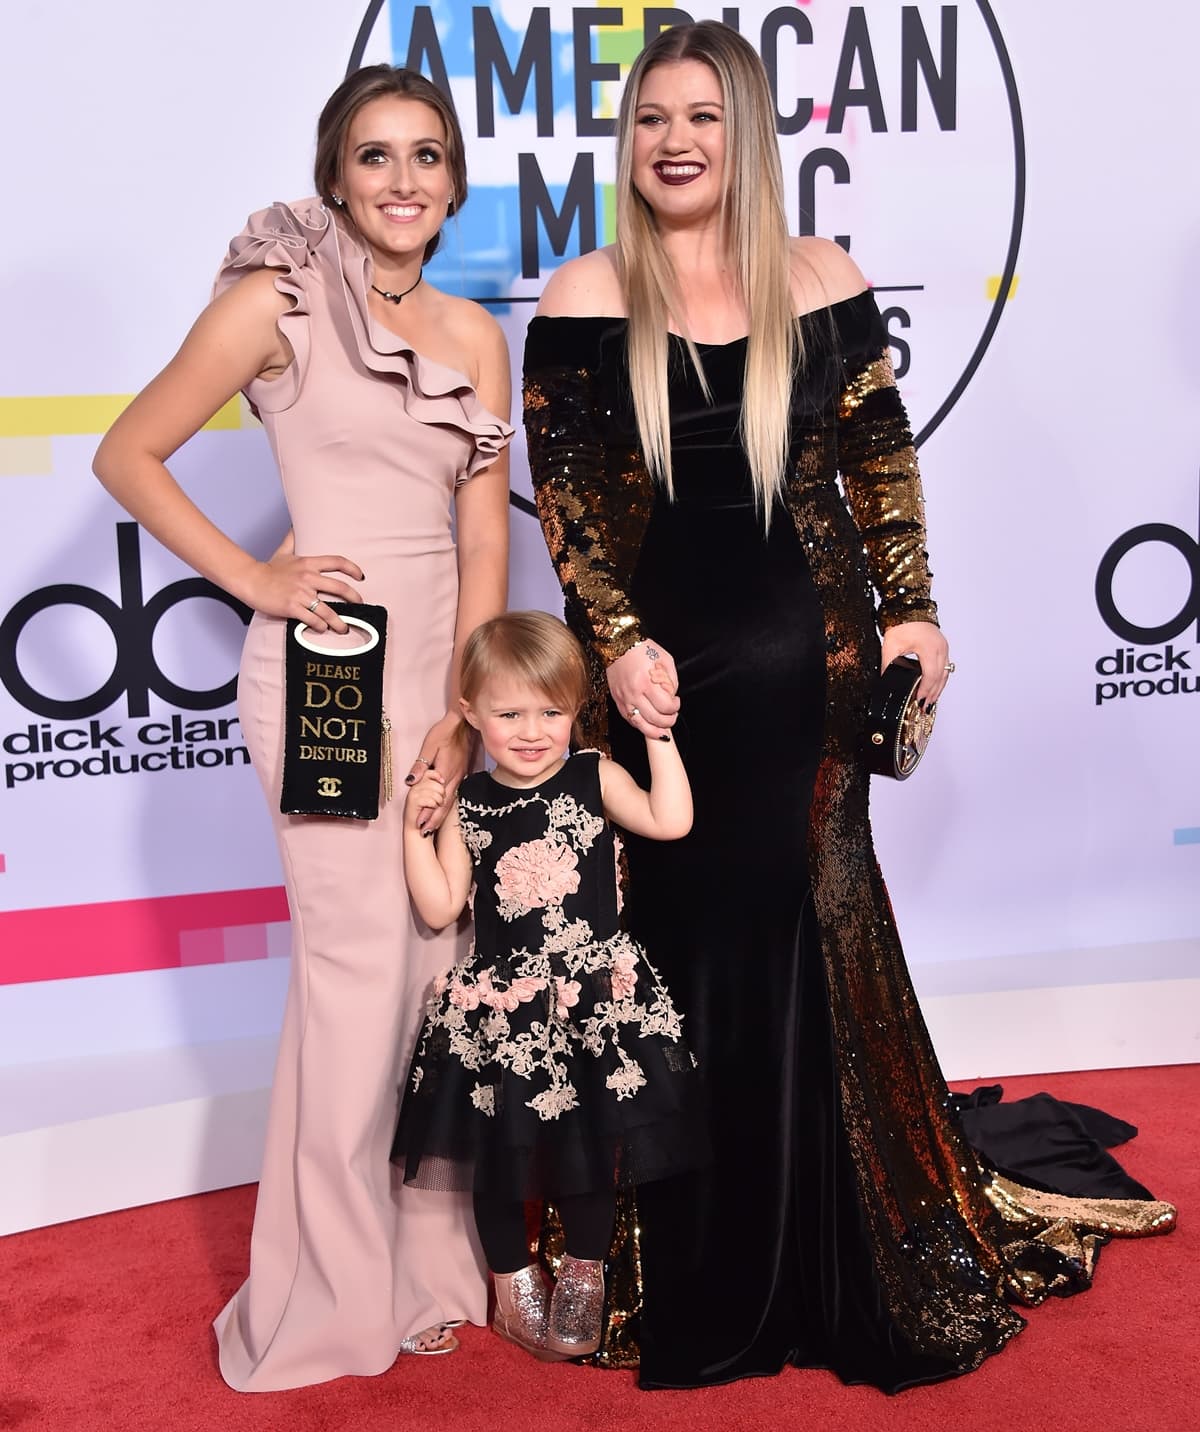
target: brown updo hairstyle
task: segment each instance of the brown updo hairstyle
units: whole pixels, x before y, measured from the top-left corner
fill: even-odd
[[[545,695],[560,709],[576,717],[588,696],[589,682],[584,653],[578,641],[561,620],[540,610],[506,612],[481,624],[472,633],[464,647],[461,674],[461,688],[464,700],[473,706],[484,686],[495,677],[509,677]]]
[[[340,177],[345,143],[351,123],[361,106],[380,98],[391,97],[421,102],[432,108],[441,118],[445,133],[446,157],[453,198],[447,213],[455,213],[465,201],[468,189],[464,144],[460,125],[451,99],[426,78],[416,71],[384,64],[362,67],[346,77],[326,102],[318,119],[314,177],[316,191],[327,206],[333,206],[333,195]],[[437,250],[441,235],[436,233],[426,246],[422,262],[427,263]]]

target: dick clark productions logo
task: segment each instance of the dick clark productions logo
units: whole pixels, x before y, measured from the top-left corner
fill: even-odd
[[[1095,670],[1103,679],[1095,684],[1096,705],[1118,700],[1200,692],[1200,672],[1194,672],[1191,663],[1197,649],[1175,645],[1194,623],[1196,640],[1200,641],[1200,530],[1195,538],[1178,527],[1154,521],[1127,530],[1112,543],[1099,562],[1095,583],[1096,604],[1102,619],[1113,633],[1130,644],[1105,655],[1095,662]],[[1189,577],[1188,590],[1178,610],[1154,625],[1141,625],[1123,613],[1113,588],[1119,566],[1129,554],[1152,544],[1175,551],[1183,560]],[[1161,650],[1138,650],[1138,647],[1161,647]]]
[[[154,654],[154,633],[165,614],[180,603],[204,598],[230,607],[244,624],[250,610],[206,580],[196,576],[171,583],[148,597],[144,590],[138,526],[132,522],[116,523],[119,598],[78,583],[60,583],[35,590],[16,602],[0,623],[0,681],[24,710],[44,719],[0,735],[4,786],[10,788],[47,779],[200,769],[248,763],[248,750],[239,742],[237,717],[186,718],[180,712],[210,712],[229,705],[236,696],[236,676],[209,690],[194,690],[175,683],[162,670]],[[41,691],[21,668],[18,646],[28,625],[42,613],[72,608],[91,612],[107,625],[117,650],[112,672],[92,691],[66,698]],[[129,722],[93,719],[123,697]],[[173,715],[148,719],[151,693],[177,709]]]

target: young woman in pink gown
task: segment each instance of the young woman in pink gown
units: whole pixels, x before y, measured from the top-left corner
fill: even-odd
[[[507,346],[497,324],[477,305],[439,293],[421,279],[443,223],[467,195],[461,135],[449,101],[417,74],[376,65],[350,76],[328,101],[318,126],[317,198],[256,213],[231,244],[212,300],[167,368],[135,400],[102,443],[94,467],[107,488],[166,546],[254,610],[240,670],[239,709],[245,737],[273,814],[292,914],[293,963],[273,1091],[247,1280],[215,1321],[222,1375],[236,1390],[270,1391],[388,1369],[399,1352],[453,1351],[453,1321],[486,1319],[485,1274],[466,1198],[400,1187],[388,1164],[400,1071],[409,1063],[429,982],[462,953],[455,928],[434,935],[414,916],[404,887],[401,800],[383,804],[375,822],[280,815],[285,619],[300,618],[332,644],[358,642],[326,600],[380,603],[390,611],[383,691],[398,772],[437,769],[451,787],[466,773],[469,747],[457,700],[460,648],[470,630],[506,605],[509,391]],[[293,531],[270,562],[257,561],[208,521],[171,478],[164,461],[240,389],[262,417],[282,478]]]

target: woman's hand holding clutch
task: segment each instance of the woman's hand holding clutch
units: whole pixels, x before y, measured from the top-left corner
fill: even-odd
[[[897,656],[911,654],[917,658],[921,667],[922,677],[916,696],[930,706],[937,702],[954,667],[950,661],[948,644],[939,627],[929,621],[914,621],[893,625],[883,634],[881,670],[885,670]]]

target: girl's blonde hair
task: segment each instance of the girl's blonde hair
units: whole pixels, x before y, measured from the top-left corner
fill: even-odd
[[[699,353],[688,331],[675,272],[662,245],[652,208],[634,186],[632,153],[640,88],[647,73],[657,65],[687,60],[701,61],[712,70],[721,88],[726,146],[720,236],[747,307],[749,324],[740,430],[765,525],[769,525],[772,505],[782,486],[789,448],[789,420],[792,380],[803,359],[803,339],[793,313],[790,282],[790,249],[774,120],[775,110],[765,69],[753,47],[730,27],[713,20],[666,29],[640,53],[632,68],[622,98],[617,128],[617,261],[628,312],[627,352],[631,391],[643,456],[649,470],[673,495],[668,388],[668,318],[674,318],[707,398],[712,399]]]
[[[589,684],[584,654],[577,640],[561,620],[541,611],[513,611],[488,620],[473,631],[464,648],[461,673],[461,689],[464,700],[473,705],[483,687],[496,677],[510,677],[546,694],[560,709],[574,717],[585,703]]]

